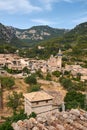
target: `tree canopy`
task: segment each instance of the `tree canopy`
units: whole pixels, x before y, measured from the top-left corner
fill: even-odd
[[[64,99],[66,107],[66,109],[76,108],[80,108],[85,109],[85,106],[84,102],[85,98],[85,95],[79,92],[73,91],[71,91],[67,93]]]
[[[0,77],[2,86],[4,88],[11,89],[15,83],[13,78],[9,77]]]

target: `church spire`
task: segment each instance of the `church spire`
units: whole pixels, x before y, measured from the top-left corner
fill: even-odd
[[[62,52],[61,49],[59,49],[58,56],[62,56]]]

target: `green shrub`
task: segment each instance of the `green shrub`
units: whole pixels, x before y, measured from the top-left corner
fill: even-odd
[[[66,71],[65,70],[64,75],[70,75],[70,71]]]
[[[46,80],[52,81],[51,80],[51,74],[49,73],[48,72],[46,76]]]
[[[51,73],[53,74],[53,75],[57,77],[60,77],[61,73],[60,71],[55,71]]]
[[[34,86],[34,84],[30,86],[29,85],[28,92],[33,92],[41,90],[40,89],[40,84],[35,84]]]
[[[1,83],[3,87],[4,88],[11,89],[15,83],[13,78],[9,77],[2,77],[1,79]]]
[[[8,96],[8,99],[7,106],[13,109],[13,112],[17,111],[18,108],[20,108],[18,107],[22,105],[23,97],[22,93],[18,93],[14,91],[13,92],[12,94]]]
[[[30,73],[30,72],[28,68],[26,67],[24,67],[22,71],[23,71],[23,73],[31,74]]]
[[[27,114],[24,113],[24,110],[20,110],[20,112],[18,113],[15,112],[11,117],[4,118],[6,121],[2,124],[0,126],[0,130],[13,130],[12,126],[10,125],[14,122],[18,122],[16,121],[21,120],[32,118],[31,117],[35,118],[36,116],[36,115],[33,111],[28,117]]]
[[[71,91],[67,93],[64,99],[66,105],[66,109],[76,108],[80,107],[79,108],[85,109],[85,103],[84,105],[85,95],[83,94],[75,91]]]
[[[86,87],[85,83],[84,83],[80,81],[79,82],[73,81],[69,78],[61,77],[59,80],[62,86],[69,91],[75,90],[78,91],[85,91],[85,85]]]
[[[43,79],[43,76],[41,70],[37,70],[39,71],[36,71],[36,75],[40,78]]]
[[[6,121],[6,122],[1,125],[0,126],[0,130],[13,130],[12,125],[11,127],[11,122]]]
[[[36,116],[36,115],[33,111],[29,116],[29,118],[33,117],[34,119]]]
[[[32,76],[29,76],[25,78],[25,82],[28,84],[37,84],[37,81],[35,76],[34,75],[30,75]]]

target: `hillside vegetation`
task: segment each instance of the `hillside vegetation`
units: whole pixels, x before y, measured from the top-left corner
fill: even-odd
[[[70,30],[60,29],[55,29],[48,26],[35,26],[29,29],[23,29],[25,30],[18,29],[11,27],[7,27],[1,24],[0,25],[0,51],[1,49],[0,53],[4,53],[7,50],[6,47],[9,46],[8,48],[14,48],[11,46],[16,46],[17,47],[16,49],[21,47],[23,49],[19,49],[19,55],[22,56],[26,57],[35,58],[45,59],[49,58],[51,54],[55,55],[59,52],[58,51],[60,47],[63,52],[65,60],[70,59],[70,62],[77,61],[77,60],[80,61],[84,60],[84,62],[87,62],[86,60],[87,52],[87,22],[77,25],[74,29]],[[45,47],[42,49],[38,49],[38,46]],[[8,53],[11,51],[7,51]],[[30,48],[28,47],[31,46]]]
[[[20,29],[8,26],[6,26],[0,23],[0,44],[3,45],[1,44],[6,44],[8,43],[9,45],[13,45],[17,47],[24,47],[31,46],[41,41],[43,41],[57,36],[57,37],[61,36],[69,30],[63,29],[58,29],[50,27],[46,25],[47,26],[34,26],[28,29]]]
[[[34,26],[29,29],[16,29],[16,35],[17,37],[25,42],[30,45],[38,43],[38,42],[46,40],[50,38],[58,36],[57,37],[64,35],[63,34],[67,32],[67,30],[63,29],[59,29],[50,27],[46,25],[47,26]]]
[[[64,36],[49,39],[49,40],[38,43],[36,46],[29,50],[30,49],[23,51],[25,50],[21,51],[20,50],[20,55],[24,55],[28,57],[32,57],[36,58],[35,57],[41,58],[45,59],[43,58],[48,58],[51,54],[55,55],[59,52],[58,51],[60,47],[61,49],[64,53],[66,56],[66,61],[68,56],[68,59],[71,59],[71,61],[79,60],[80,62],[83,58],[83,60],[86,60],[87,52],[87,22],[85,23],[83,23],[77,26],[73,29],[63,35]],[[38,49],[38,46],[41,46],[45,48],[43,49]],[[22,53],[25,52],[25,54]]]

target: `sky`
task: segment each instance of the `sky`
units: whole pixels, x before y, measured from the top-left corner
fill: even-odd
[[[56,28],[60,28],[71,29],[75,27],[75,26],[79,24],[87,21],[87,0],[0,0],[0,23],[5,24],[3,25],[11,26],[22,29],[26,29],[32,27],[32,26],[43,25],[47,25]]]

